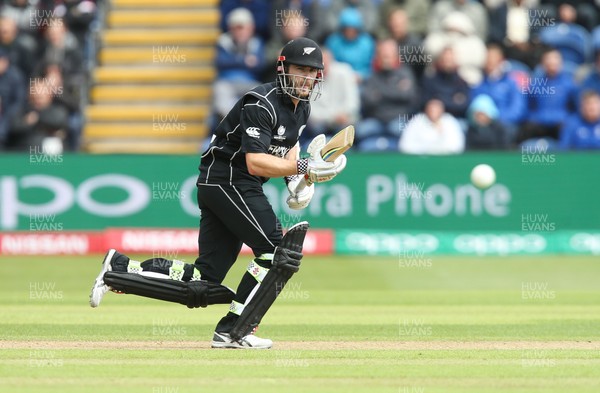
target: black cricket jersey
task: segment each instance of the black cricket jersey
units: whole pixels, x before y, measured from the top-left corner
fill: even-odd
[[[224,184],[263,184],[268,178],[253,176],[248,172],[245,153],[265,153],[283,158],[296,144],[306,125],[310,112],[310,103],[306,101],[299,101],[296,108],[288,95],[278,89],[276,81],[258,86],[245,94],[235,105],[217,127],[210,145],[201,157],[199,183]]]

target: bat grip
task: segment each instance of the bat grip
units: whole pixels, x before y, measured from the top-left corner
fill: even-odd
[[[296,187],[294,191],[296,194],[303,190],[305,187],[309,187],[313,184],[309,179],[308,175],[306,174],[304,175],[305,181],[304,183],[300,182]]]

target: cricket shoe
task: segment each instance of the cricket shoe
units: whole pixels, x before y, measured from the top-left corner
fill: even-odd
[[[128,258],[125,255],[121,254],[114,249],[110,249],[106,254],[103,261],[101,270],[96,278],[90,294],[89,300],[90,306],[94,308],[98,307],[102,299],[107,292],[111,291],[110,287],[104,283],[104,276],[106,272],[113,270],[113,264],[125,264],[125,270],[128,262]]]
[[[233,340],[228,333],[223,333],[215,332],[213,338],[211,347],[214,348],[243,349],[270,349],[273,344],[272,340],[260,338],[251,333],[251,334],[245,336],[238,341]]]

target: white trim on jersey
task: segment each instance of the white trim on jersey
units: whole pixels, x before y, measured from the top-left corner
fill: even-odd
[[[214,150],[215,148],[219,148],[216,146],[212,146],[206,154],[211,153],[212,157],[212,161],[207,170],[207,174],[206,178],[205,183],[208,183],[209,178],[210,174],[210,170],[215,161]]]
[[[226,134],[226,141],[229,141],[229,135],[235,132],[235,130],[240,126],[239,122],[238,125],[231,131]],[[211,150],[218,146],[213,146],[205,153],[200,157],[202,158],[209,154]],[[212,142],[216,137],[217,136],[213,134],[211,141]]]
[[[239,148],[236,152],[235,151],[232,155],[230,159],[229,168],[230,166],[230,173],[229,184],[232,185],[232,175],[233,173],[232,162],[236,155],[241,151],[242,147],[241,144]]]
[[[252,226],[256,228],[259,232],[267,241],[271,246],[275,247],[268,237],[266,235],[260,226],[258,225],[249,218],[248,217],[233,200],[220,184],[201,184],[199,185],[217,186],[219,187],[221,191],[225,194],[230,201],[238,210],[248,221]],[[245,204],[245,203],[242,198],[242,201],[246,207],[247,208],[248,208]],[[236,189],[236,194],[237,192],[239,196],[239,194]],[[253,215],[252,217],[255,219]]]
[[[259,229],[263,235],[269,242],[272,246],[274,246],[270,241],[267,236],[264,232],[260,226],[260,224],[256,218],[254,216],[244,200],[239,192],[236,187],[232,185],[232,187],[238,195],[240,198],[240,199],[248,211],[249,215],[253,218],[256,225]]]
[[[254,91],[251,91],[246,94],[248,94],[257,97],[262,97],[268,103],[272,110],[272,113],[274,117],[273,127],[275,127],[277,123],[277,115],[274,107],[272,103],[267,98],[273,91],[277,90],[277,87],[275,87],[272,89],[265,95],[264,96]]]
[[[271,117],[273,125],[276,125],[276,120],[271,113],[265,106],[261,105],[259,100],[257,103],[249,104],[245,104],[244,107],[249,106],[257,106],[264,109],[269,115]]]
[[[215,162],[214,149],[217,148],[221,149],[224,147],[213,146],[203,155],[200,157],[203,158],[210,153],[211,153],[212,157],[212,161],[207,170],[207,174],[206,178],[205,183],[208,183],[208,181],[210,174],[210,170],[212,166]],[[238,125],[231,131],[226,134],[226,139],[228,142],[229,135],[235,132],[236,130],[240,125],[240,123],[238,123]]]

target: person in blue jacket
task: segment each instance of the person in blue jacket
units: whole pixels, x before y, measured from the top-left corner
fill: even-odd
[[[516,83],[505,70],[506,65],[503,50],[499,45],[492,43],[487,46],[487,53],[486,62],[484,68],[484,78],[482,82],[472,90],[471,97],[474,98],[482,94],[490,96],[498,108],[499,112],[498,120],[506,126],[511,135],[515,135],[517,127],[524,119],[526,115],[527,105],[525,96]]]
[[[562,57],[559,51],[555,49],[549,49],[543,54],[541,64],[542,68],[540,72],[534,73],[527,86],[523,87],[528,96],[529,108],[527,122],[522,126],[518,139],[518,143],[532,138],[547,137],[558,139],[559,131],[564,121],[574,112],[576,103],[576,86],[571,75],[563,69]]]
[[[214,88],[214,103],[215,111],[219,119],[223,117],[246,91],[260,84],[260,79],[265,63],[265,53],[264,43],[255,33],[254,19],[250,11],[244,8],[237,8],[228,14],[227,21],[228,31],[220,36],[217,42],[217,53],[215,61],[216,68],[218,73]]]
[[[336,60],[342,62],[349,64],[355,72],[359,82],[369,77],[372,71],[372,63],[375,47],[375,40],[368,33],[363,30],[363,22],[362,17],[358,10],[354,8],[345,8],[340,15],[340,30],[331,34],[326,40],[325,45],[331,52]]]
[[[222,32],[226,32],[229,30],[228,21],[229,14],[233,11],[239,8],[247,9],[251,14],[254,20],[256,35],[261,38],[265,42],[271,38],[273,25],[271,17],[272,11],[272,0],[219,0],[219,7],[221,18],[220,27]],[[281,9],[285,9],[283,6]]]
[[[578,150],[591,149],[600,149],[600,96],[596,91],[588,90],[582,94],[580,113],[570,117],[561,131],[559,146],[564,149]]]
[[[595,54],[595,61],[593,64],[593,68],[588,76],[582,81],[580,85],[579,96],[581,99],[581,93],[588,90],[594,90],[600,94],[600,48],[597,48]],[[578,106],[581,103],[577,102]]]

